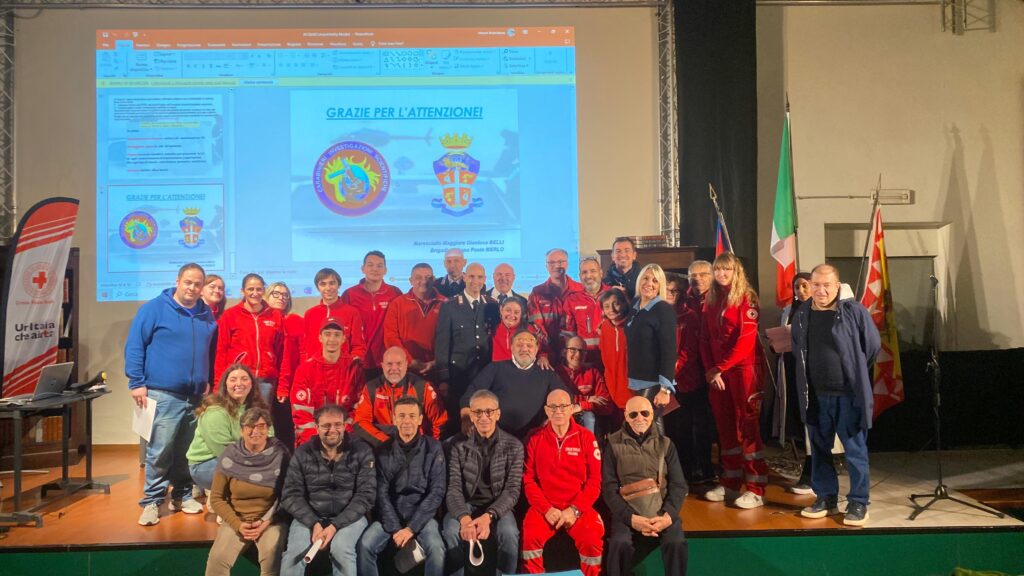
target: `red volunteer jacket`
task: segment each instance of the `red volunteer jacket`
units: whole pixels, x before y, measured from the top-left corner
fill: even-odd
[[[540,337],[542,347],[546,347],[554,359],[559,358],[562,348],[560,338],[562,326],[563,306],[563,299],[573,292],[583,291],[583,286],[566,275],[566,286],[564,290],[551,282],[550,278],[544,283],[534,287],[528,299],[527,306],[527,322],[537,328],[535,333]]]
[[[402,388],[393,386],[380,377],[380,383],[375,389],[374,398],[370,399],[368,387],[362,387],[356,407],[354,419],[355,425],[382,442],[386,442],[392,437],[380,430],[379,426],[393,426],[394,405],[397,400],[405,396],[418,397],[414,386],[410,385]],[[423,433],[436,439],[440,439],[441,430],[448,419],[448,415],[435,390],[429,381],[424,384],[424,397],[421,401],[424,412]],[[408,377],[404,380],[408,383]]]
[[[717,291],[715,304],[706,301],[702,316],[702,332],[700,344],[702,362],[705,371],[716,368],[722,372],[739,365],[757,365],[759,356],[758,335],[759,310],[757,306],[750,303],[746,296],[738,306],[727,306],[726,299],[731,287],[722,288],[717,282],[712,289]]]
[[[243,302],[227,309],[218,321],[217,348],[215,358],[214,380],[218,385],[224,371],[237,360],[252,369],[255,378],[273,381],[277,381],[284,344],[284,329],[280,311],[270,308],[265,302],[260,313],[253,313],[246,309]]]
[[[340,298],[328,307],[323,301],[307,310],[304,316],[304,336],[300,343],[299,357],[300,363],[312,357],[320,357],[322,349],[322,345],[319,339],[320,328],[324,320],[329,317],[335,318],[343,324],[343,330],[346,340],[342,347],[342,352],[348,354],[354,359],[364,360],[367,353],[362,322],[359,312],[353,307],[344,303]]]
[[[615,325],[608,319],[604,319],[599,327],[600,349],[604,370],[605,382],[611,396],[620,410],[624,410],[626,402],[634,395],[628,387],[628,365],[626,337],[624,330],[625,324]]]
[[[573,396],[573,402],[580,405],[582,411],[590,411],[598,415],[607,415],[612,413],[615,404],[605,384],[604,377],[599,369],[592,367],[584,367],[578,370],[573,370],[565,365],[559,365],[556,369],[557,374],[561,377]],[[587,399],[591,397],[601,397],[607,401],[603,404],[595,404]]]
[[[327,403],[339,404],[348,414],[357,401],[362,370],[357,364],[353,364],[351,357],[343,353],[335,363],[328,363],[322,357],[312,358],[301,363],[294,376],[290,395],[293,421],[295,428],[296,447],[318,433],[312,416],[316,409]]]
[[[562,510],[572,505],[582,512],[592,509],[601,491],[601,457],[595,435],[571,419],[569,428],[564,438],[558,439],[549,423],[532,434],[526,443],[523,479],[524,492],[530,505],[543,515],[551,508]]]
[[[356,309],[359,313],[362,323],[365,342],[367,350],[363,363],[364,368],[375,368],[380,366],[384,349],[383,328],[386,314],[390,303],[402,295],[401,291],[396,287],[383,283],[377,291],[372,293],[365,289],[365,278],[357,285],[349,288],[341,295],[340,300]]]
[[[684,304],[676,306],[677,316],[676,332],[677,336],[677,357],[675,371],[676,391],[686,393],[695,391],[706,385],[705,372],[701,359],[700,346],[700,317],[690,308]]]
[[[592,296],[583,290],[566,294],[563,299],[563,317],[562,336],[564,341],[573,336],[578,336],[584,339],[587,350],[586,360],[591,363],[600,362],[599,345],[599,326],[604,317],[599,300],[599,295],[611,288],[603,283],[597,296]]]
[[[441,305],[446,299],[433,289],[429,300],[421,301],[410,291],[392,300],[388,307],[383,326],[383,341],[385,349],[395,346],[399,346],[406,350],[409,359],[424,363],[434,361],[434,352],[435,330]]]

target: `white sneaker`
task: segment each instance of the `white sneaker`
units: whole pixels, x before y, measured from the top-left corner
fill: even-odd
[[[138,520],[138,524],[144,526],[149,526],[158,524],[160,520],[159,513],[159,509],[157,504],[152,503],[145,506]]]
[[[747,509],[752,509],[764,506],[763,496],[747,491],[733,501],[734,505],[740,508]]]
[[[182,501],[176,501],[172,500],[169,504],[168,508],[172,511],[177,511],[179,510],[187,514],[198,514],[204,511],[203,505],[194,499],[189,499]]]
[[[720,485],[704,493],[704,498],[709,501],[716,502],[726,501],[726,499],[733,500],[739,496],[739,492],[734,490],[728,489],[721,485]]]

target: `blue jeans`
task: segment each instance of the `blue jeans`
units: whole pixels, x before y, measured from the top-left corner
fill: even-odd
[[[147,394],[148,401],[157,403],[156,413],[150,439],[146,448],[146,460],[144,496],[138,503],[144,507],[150,504],[160,505],[164,501],[168,486],[172,487],[172,500],[187,500],[191,498],[193,480],[190,474],[186,454],[194,436],[197,418],[194,412],[202,397],[191,396],[153,389],[148,389]]]
[[[596,415],[591,411],[580,411],[575,417],[579,424],[597,436],[598,435]]]
[[[491,530],[491,536],[496,538],[498,552],[497,565],[498,570],[504,574],[515,574],[519,555],[519,530],[514,516],[511,512],[499,517],[496,526],[492,525]],[[443,531],[442,536],[446,549],[450,551],[462,548],[463,542],[459,536],[460,524],[458,520],[449,514],[446,514],[443,521]],[[463,567],[468,561],[464,553],[460,555],[459,569],[453,573],[453,576],[463,576]]]
[[[189,469],[192,479],[196,485],[208,491],[211,490],[213,477],[219,458],[212,458],[205,461],[189,465]]]
[[[811,486],[818,498],[824,498],[834,502],[838,497],[838,479],[833,463],[831,451],[834,441],[834,436],[838,435],[843,446],[850,479],[850,490],[847,501],[868,505],[869,501],[869,474],[867,442],[868,427],[862,425],[862,410],[856,406],[854,396],[822,396],[813,394],[806,415],[807,427],[811,442]]]
[[[394,547],[392,536],[385,531],[380,522],[374,522],[363,534],[358,543],[358,563],[360,576],[375,576],[379,575],[378,560],[381,553],[388,547]],[[425,551],[424,576],[442,576],[444,569],[445,549],[436,520],[430,519],[424,526],[420,532],[415,535],[415,539]]]
[[[330,558],[333,576],[357,576],[357,565],[356,544],[368,523],[365,517],[361,517],[359,520],[337,531],[330,543]],[[287,545],[282,558],[280,572],[280,576],[304,576],[305,566],[303,559],[311,544],[312,530],[297,520],[292,520],[289,530]]]

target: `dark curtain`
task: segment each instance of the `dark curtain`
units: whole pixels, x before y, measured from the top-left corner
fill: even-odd
[[[682,245],[713,246],[716,221],[708,192],[708,182],[716,188],[720,205],[724,213],[735,253],[747,263],[749,278],[757,282],[757,104],[755,0],[675,0],[680,170],[680,237]]]

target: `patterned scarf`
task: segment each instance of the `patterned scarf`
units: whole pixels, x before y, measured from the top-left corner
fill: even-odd
[[[226,447],[218,463],[217,470],[226,476],[264,487],[275,487],[284,471],[285,460],[287,453],[284,445],[276,438],[270,437],[264,450],[258,453],[250,453],[245,447],[243,439]]]

